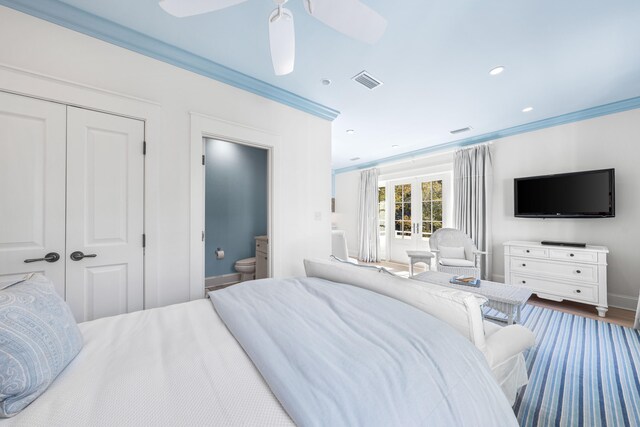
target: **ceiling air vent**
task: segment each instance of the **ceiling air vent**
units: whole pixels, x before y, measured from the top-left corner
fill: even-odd
[[[465,127],[463,128],[458,129],[454,130],[451,130],[450,133],[455,135],[456,134],[463,133],[471,130],[473,128],[469,127]]]
[[[361,84],[371,90],[372,90],[379,86],[383,84],[380,80],[377,79],[372,76],[366,71],[363,71],[351,78],[355,81]]]

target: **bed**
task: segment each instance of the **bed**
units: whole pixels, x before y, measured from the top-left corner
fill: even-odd
[[[448,325],[415,308],[375,292],[314,277],[289,279],[270,279],[248,282],[210,293],[211,298],[87,322],[79,325],[84,341],[84,348],[39,398],[14,417],[0,420],[0,426],[100,426],[151,425],[220,426],[243,425],[277,426],[304,425],[414,425],[503,426],[518,425],[512,410],[480,351]]]

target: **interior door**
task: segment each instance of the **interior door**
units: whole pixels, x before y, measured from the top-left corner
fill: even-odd
[[[67,301],[78,322],[143,309],[143,242],[144,158],[143,154],[144,122],[136,120],[72,107],[68,107],[67,142],[67,241],[66,249],[67,279]]]
[[[65,296],[65,155],[66,133],[66,106],[21,96],[0,92],[0,281],[19,279],[26,273],[37,272],[43,273],[52,280],[59,294]]]

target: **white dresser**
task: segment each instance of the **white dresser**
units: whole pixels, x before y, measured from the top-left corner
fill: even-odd
[[[505,283],[527,287],[540,297],[556,301],[569,300],[596,306],[599,316],[604,318],[608,309],[607,296],[607,259],[608,249],[603,246],[588,246],[581,248],[543,245],[538,242],[509,241],[504,243]]]

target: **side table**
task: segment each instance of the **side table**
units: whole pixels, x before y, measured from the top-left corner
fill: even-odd
[[[432,252],[428,251],[407,251],[407,254],[410,260],[409,270],[410,276],[414,276],[414,264],[421,262],[425,263],[431,271],[431,259],[435,256]]]

